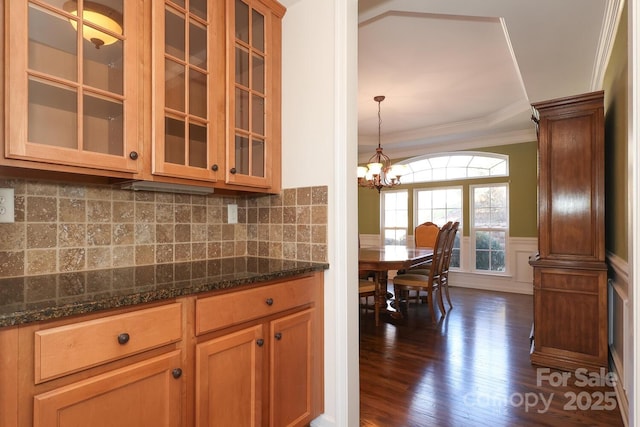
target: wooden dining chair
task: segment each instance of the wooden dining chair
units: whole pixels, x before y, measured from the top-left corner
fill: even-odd
[[[373,307],[374,312],[374,316],[376,325],[377,326],[379,322],[379,308],[377,303],[375,299],[376,295],[376,283],[370,280],[359,279],[359,291],[360,307],[363,308],[367,311]],[[369,305],[369,298],[373,296],[373,304]],[[364,303],[361,301],[364,297]]]
[[[393,280],[395,299],[395,308],[402,316],[402,311],[406,306],[408,302],[408,295],[409,291],[426,291],[427,304],[431,310],[433,323],[435,320],[434,293],[442,316],[446,313],[440,290],[440,284],[439,280],[443,265],[445,246],[450,231],[452,226],[452,222],[447,222],[440,230],[434,243],[432,260],[427,274],[419,274],[407,273],[395,276]]]
[[[419,225],[415,227],[414,232],[414,241],[416,247],[429,247],[431,248],[435,246],[436,239],[440,229],[438,225],[432,222],[428,221]]]
[[[435,245],[436,239],[441,228],[436,224],[430,221],[427,221],[415,227],[414,232],[414,241],[415,247],[424,247],[433,248]],[[425,269],[429,269],[429,263],[407,270],[399,270],[397,274],[415,273],[413,270],[418,267],[422,270],[416,274],[426,274]],[[420,292],[416,292],[414,297],[409,291],[408,299],[420,302]]]
[[[459,222],[455,221],[452,225],[448,233],[447,240],[445,244],[445,250],[443,256],[442,264],[442,268],[439,277],[439,283],[441,292],[444,291],[449,307],[452,308],[452,304],[449,293],[448,282],[448,278],[450,266],[455,240],[459,226]]]

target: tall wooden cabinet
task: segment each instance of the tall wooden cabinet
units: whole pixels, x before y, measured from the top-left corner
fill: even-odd
[[[534,271],[534,324],[531,360],[534,364],[568,370],[580,368],[595,369],[607,366],[608,357],[607,334],[607,267],[605,262],[604,207],[604,120],[603,91],[552,100],[533,104],[533,119],[537,126],[539,166],[538,177],[538,226],[539,252],[530,262]]]

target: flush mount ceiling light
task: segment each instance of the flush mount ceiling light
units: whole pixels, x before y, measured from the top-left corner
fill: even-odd
[[[82,18],[85,22],[105,29],[113,33],[121,35],[123,31],[122,26],[123,18],[121,13],[103,4],[91,1],[82,1]],[[118,41],[119,39],[105,32],[85,24],[82,30],[82,37],[94,44],[97,50],[102,46],[112,44]],[[75,16],[78,16],[78,1],[66,1],[63,6],[65,11]],[[70,18],[70,23],[77,32],[78,22]]]
[[[370,188],[376,188],[379,193],[383,187],[392,187],[400,184],[400,178],[406,171],[405,165],[397,165],[391,166],[391,161],[389,157],[383,153],[381,145],[381,122],[380,104],[385,98],[385,96],[375,96],[374,99],[378,104],[378,146],[375,153],[368,161],[366,167],[362,166],[357,168],[358,184],[360,186]]]

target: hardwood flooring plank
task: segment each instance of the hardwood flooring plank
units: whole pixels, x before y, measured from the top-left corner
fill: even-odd
[[[491,427],[576,426],[624,426],[612,387],[581,382],[577,372],[564,373],[567,381],[552,381],[563,377],[561,371],[531,365],[529,357],[529,337],[532,321],[532,296],[456,288],[450,288],[453,307],[436,325],[432,323],[429,309],[423,304],[409,304],[407,318],[400,322],[382,314],[380,325],[376,328],[372,311],[360,313],[360,425],[364,427],[483,426]]]

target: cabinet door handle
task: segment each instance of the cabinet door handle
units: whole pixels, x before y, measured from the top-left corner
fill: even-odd
[[[234,167],[235,168],[231,168],[230,171],[231,174],[236,174],[236,168]]]
[[[128,333],[122,333],[118,335],[117,339],[119,344],[121,345],[125,345],[130,339],[130,337]]]
[[[212,171],[218,171],[219,168],[217,164],[215,164],[211,166]]]
[[[180,378],[182,374],[182,369],[180,368],[176,368],[172,370],[172,376],[176,379]]]
[[[264,344],[264,339],[261,338],[256,340],[256,344],[260,347],[262,347]]]
[[[135,160],[137,160],[139,156],[137,152],[135,151],[131,151],[129,154],[130,159]]]
[[[265,301],[268,306],[272,306],[274,302],[272,298],[267,298],[266,301]]]
[[[274,338],[275,336],[276,340],[281,340],[282,338],[282,334],[281,332],[277,332],[276,334],[275,332]]]

